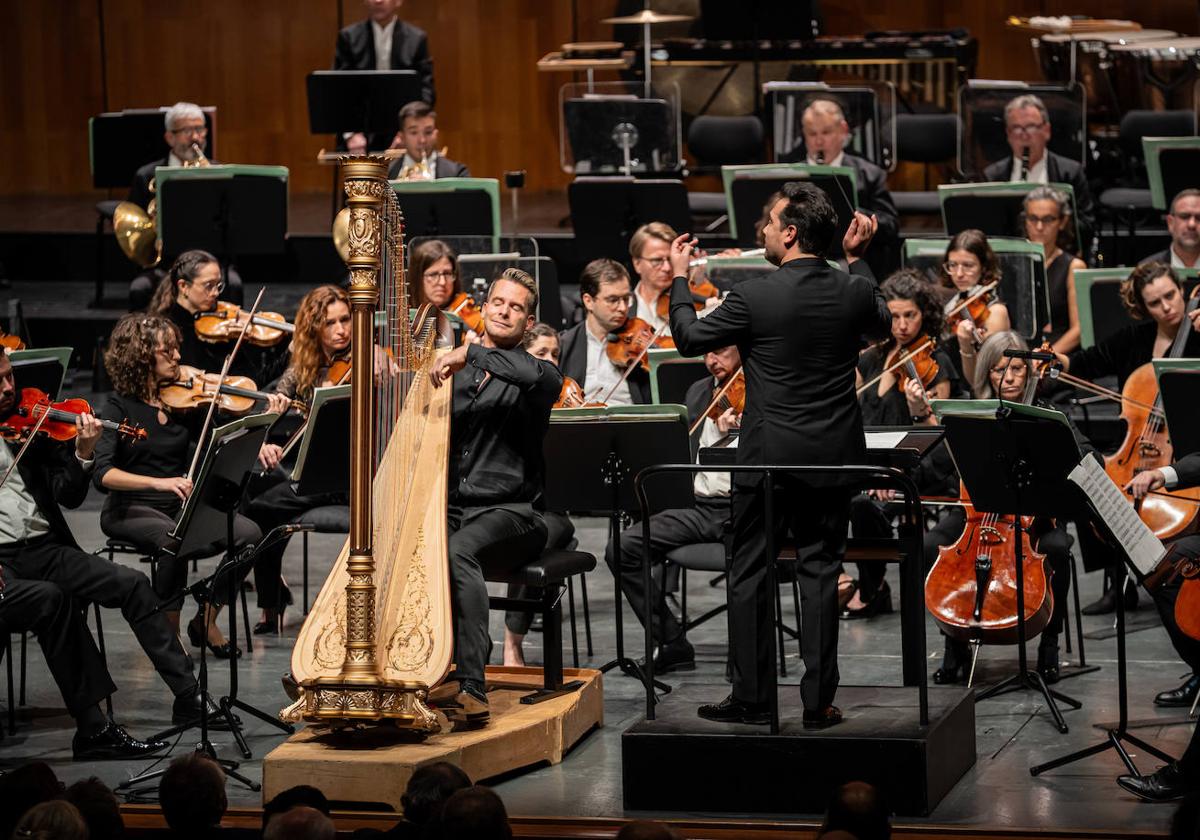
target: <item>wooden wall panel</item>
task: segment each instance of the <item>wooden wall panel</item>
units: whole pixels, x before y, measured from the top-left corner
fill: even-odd
[[[31,3],[26,0],[0,0],[0,194],[19,195],[46,192],[64,194],[90,190],[91,183],[87,144],[87,119],[103,109],[98,10],[96,3]]]

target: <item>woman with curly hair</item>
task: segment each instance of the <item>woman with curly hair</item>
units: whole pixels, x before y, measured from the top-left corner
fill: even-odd
[[[176,416],[159,399],[159,386],[178,379],[180,333],[174,322],[162,316],[134,313],[124,316],[113,329],[104,362],[114,388],[104,407],[104,417],[122,418],[147,430],[146,440],[132,441],[106,430],[97,447],[93,483],[107,495],[101,514],[101,528],[107,536],[129,542],[155,558],[155,589],[176,632],[190,557],[176,557],[169,552],[175,542],[170,536],[184,502],[193,490],[192,480],[186,476],[191,462],[191,454],[203,415],[194,411],[194,417]],[[238,654],[222,635],[216,619],[228,585],[217,584],[215,605],[199,610],[187,627],[189,638],[195,647],[206,643],[214,655],[223,658]],[[262,536],[254,523],[240,515],[235,518],[235,539],[238,546],[256,543]],[[196,555],[211,556],[224,548],[224,540],[219,538]]]
[[[940,348],[932,353],[939,370],[931,382],[924,386],[912,379],[903,390],[900,384],[901,367],[884,373],[887,359],[903,348],[918,349],[922,335],[937,339],[942,331],[942,312],[933,286],[915,269],[902,269],[889,277],[881,286],[881,292],[892,315],[891,337],[883,343],[869,348],[860,355],[856,378],[858,387],[878,377],[878,381],[868,386],[859,397],[864,425],[908,426],[934,424],[929,407],[930,400],[946,398],[958,392],[957,375],[949,356]],[[838,582],[846,618],[867,618],[892,609],[890,588],[883,576],[883,567],[877,563],[859,563],[857,583],[844,574]],[[888,506],[895,492],[887,490],[872,490],[853,498],[851,505],[851,519],[856,537],[891,537],[893,510]],[[957,487],[945,470],[939,471],[930,468],[919,476],[922,493],[940,494]]]
[[[954,236],[948,244],[941,269],[941,285],[953,293],[945,303],[944,312],[949,313],[984,286],[1000,280],[1001,275],[999,261],[982,230],[967,229]],[[969,318],[965,318],[958,324],[955,333],[958,342],[947,346],[952,358],[956,353],[955,366],[967,383],[973,381],[975,373],[975,356],[978,346],[989,334],[1010,329],[1011,323],[1007,306],[998,300],[994,289],[987,322],[977,328]]]

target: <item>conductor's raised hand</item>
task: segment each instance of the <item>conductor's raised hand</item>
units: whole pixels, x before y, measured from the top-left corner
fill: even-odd
[[[443,383],[466,365],[468,345],[464,344],[447,353],[438,359],[431,368],[429,376],[434,387],[440,387]]]
[[[848,260],[852,261],[863,257],[878,227],[878,222],[874,215],[869,216],[859,211],[855,211],[843,239],[843,251]]]
[[[671,243],[669,255],[669,259],[673,277],[687,277],[693,254],[698,245],[698,241],[689,233],[685,233],[676,237]]]

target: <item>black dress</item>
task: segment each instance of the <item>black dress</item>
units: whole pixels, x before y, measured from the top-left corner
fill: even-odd
[[[1050,320],[1049,329],[1043,332],[1044,337],[1053,343],[1059,339],[1070,327],[1070,314],[1068,284],[1071,264],[1076,257],[1072,254],[1062,251],[1046,268],[1046,278],[1050,309]]]

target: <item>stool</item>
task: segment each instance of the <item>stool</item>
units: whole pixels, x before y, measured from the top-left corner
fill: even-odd
[[[596,560],[594,556],[585,552],[566,550],[551,550],[542,553],[536,560],[524,566],[501,573],[492,573],[485,569],[485,579],[489,581],[515,584],[536,589],[541,593],[539,598],[525,597],[489,596],[489,608],[493,610],[536,610],[542,614],[544,648],[543,687],[521,698],[521,703],[530,704],[539,702],[580,689],[582,681],[563,682],[562,644],[562,596],[566,588],[565,584],[572,576],[585,573],[595,568]]]
[[[350,509],[348,505],[327,505],[309,509],[296,520],[300,525],[311,526],[302,531],[303,547],[303,592],[302,596],[303,614],[307,615],[309,611],[308,536],[310,531],[321,533],[350,533]]]

